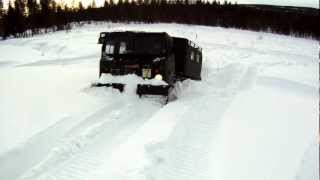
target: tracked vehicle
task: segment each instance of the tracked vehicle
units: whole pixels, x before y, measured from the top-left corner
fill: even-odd
[[[186,79],[201,80],[202,52],[201,48],[191,41],[185,38],[173,37],[164,32],[155,33],[145,32],[138,32],[126,31],[124,32],[101,32],[98,43],[102,45],[102,50],[100,62],[99,77],[103,74],[110,74],[114,76],[119,76],[129,74],[135,74],[144,79],[154,79],[165,81],[167,85],[137,84],[136,92],[139,96],[146,95],[162,95],[167,97],[177,81],[182,81]],[[105,84],[101,83],[94,84],[97,86],[101,86],[112,87],[118,89],[122,92],[125,88],[125,84],[114,82]]]

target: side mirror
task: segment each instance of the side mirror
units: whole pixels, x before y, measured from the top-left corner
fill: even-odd
[[[106,34],[107,33],[103,32],[102,33],[101,32],[98,40],[98,44],[103,44],[105,40]]]

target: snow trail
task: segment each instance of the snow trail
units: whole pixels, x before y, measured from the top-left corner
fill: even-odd
[[[84,120],[82,125],[80,124],[68,132],[62,140],[61,144],[51,150],[47,158],[38,165],[30,170],[22,179],[69,179],[84,179],[86,174],[90,173],[90,169],[93,170],[101,165],[101,159],[109,156],[113,149],[120,145],[124,141],[132,134],[162,106],[157,104],[150,108],[150,103],[146,102],[138,102],[126,104],[121,99],[120,101],[109,106],[103,108]],[[149,112],[144,112],[145,106],[148,106]],[[132,119],[132,117],[140,117],[140,119]],[[73,175],[70,177],[67,175]]]
[[[217,91],[211,92],[205,92],[206,96],[193,100],[183,102],[193,104],[192,108],[181,116],[173,131],[166,141],[159,143],[160,150],[156,149],[157,145],[154,145],[153,150],[149,151],[151,159],[153,162],[155,167],[151,168],[146,179],[166,179],[170,180],[189,179],[210,179],[213,175],[213,164],[211,156],[216,156],[211,152],[215,152],[215,140],[217,140],[218,132],[221,123],[220,121],[236,93],[239,89],[243,89],[251,84],[255,78],[252,74],[252,69],[241,66],[238,64],[231,64],[221,69],[220,69],[215,73],[203,79],[204,83],[210,81],[206,86],[214,86]],[[188,93],[188,89],[184,88],[182,93],[193,94],[194,84]],[[202,91],[207,91],[211,89],[210,87],[201,86]],[[206,101],[206,99],[214,99],[214,101]],[[183,139],[188,139],[188,141],[184,141]]]

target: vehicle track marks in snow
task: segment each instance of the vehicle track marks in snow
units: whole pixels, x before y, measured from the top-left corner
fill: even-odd
[[[104,118],[110,114],[112,115],[113,109],[119,108],[121,102],[113,103],[107,105],[94,113],[90,115],[86,118],[79,124],[64,134],[64,135],[60,140],[60,144],[56,145],[56,147],[52,147],[50,152],[44,160],[34,167],[28,172],[26,173],[24,178],[29,179],[33,179],[33,177],[37,176],[43,172],[44,170],[48,170],[58,164],[66,160],[71,157],[78,152],[90,141],[90,138],[92,138],[98,133],[97,130],[101,125],[104,121],[103,117]]]
[[[202,91],[208,91],[205,96],[194,99],[190,102],[186,101],[186,103],[194,104],[190,110],[183,114],[183,115],[175,126],[173,132],[166,141],[154,145],[148,150],[151,163],[147,169],[148,174],[146,179],[160,180],[164,179],[169,180],[180,180],[209,179],[214,171],[212,168],[212,159],[209,158],[215,147],[214,140],[220,125],[220,121],[232,100],[235,94],[241,91],[252,87],[256,78],[258,68],[242,66],[236,63],[228,65],[223,68],[209,74],[210,78],[204,80],[206,84],[201,86]],[[191,89],[185,88],[188,95],[193,94],[196,90],[193,85]],[[204,86],[213,86],[221,91],[209,92],[209,88]],[[216,99],[212,102],[206,99]]]
[[[101,160],[96,157],[98,155],[94,154],[91,154],[87,152],[83,152],[83,153],[73,156],[66,161],[61,164],[56,168],[52,170],[53,171],[49,173],[45,173],[36,178],[38,180],[45,180],[49,179],[60,180],[78,180],[84,178],[89,171],[96,168],[101,162]],[[32,179],[34,178],[29,178]]]
[[[259,77],[259,84],[265,86],[267,86],[283,90],[285,91],[294,93],[302,95],[301,94],[308,96],[314,97],[317,96],[318,92],[318,89],[307,84],[299,83],[301,82],[292,81],[287,79],[283,79],[279,78],[262,76],[263,77]]]
[[[16,67],[36,66],[54,65],[69,65],[81,63],[92,60],[96,60],[97,55],[96,54],[92,54],[92,55],[83,56],[79,57],[65,58],[49,60],[40,60],[35,62],[18,65]]]
[[[35,179],[39,180],[46,179],[84,179],[89,173],[97,168],[102,164],[101,160],[110,156],[112,150],[124,141],[140,126],[154,114],[160,107],[160,105],[151,105],[150,102],[140,101],[133,103],[126,104],[121,100],[110,108],[103,108],[87,118],[88,119],[78,126],[73,129],[67,137],[63,139],[61,145],[53,149],[49,156],[41,163],[26,174],[21,178],[27,180]],[[144,112],[145,106],[149,106],[149,112]]]
[[[2,167],[0,170],[0,177],[7,177],[11,179],[15,179],[18,174],[27,170],[31,167],[38,163],[50,151],[50,149],[58,144],[58,140],[67,132],[74,123],[74,119],[70,117],[65,117],[60,120],[43,131],[35,135],[31,138],[25,143],[15,148],[0,156],[0,167]],[[38,156],[33,156],[35,152]],[[17,163],[20,165],[15,165]],[[10,168],[15,167],[12,169]]]
[[[156,180],[160,179],[175,180],[183,179],[187,180],[200,179],[206,179],[209,177],[210,169],[208,156],[211,150],[210,139],[212,140],[215,131],[219,125],[219,120],[228,104],[228,101],[222,99],[218,99],[213,103],[207,103],[204,98],[200,98],[197,106],[193,106],[190,110],[183,115],[176,125],[172,133],[168,138],[168,140],[160,144],[158,150],[157,145],[154,145],[153,150],[149,151],[151,159],[153,163],[149,168],[147,179],[152,179]],[[188,139],[188,141],[184,141],[184,139]]]

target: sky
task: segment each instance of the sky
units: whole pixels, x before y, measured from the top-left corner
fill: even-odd
[[[231,2],[233,2],[237,1],[238,4],[262,4],[277,5],[294,6],[311,7],[315,8],[319,8],[319,0],[231,0]]]
[[[261,4],[276,5],[295,6],[308,7],[319,8],[319,0],[227,0],[230,2],[236,2],[239,4]],[[93,0],[82,0],[84,6],[89,5],[92,1]],[[98,6],[104,5],[103,4],[104,0],[95,0],[97,5]],[[59,1],[64,1],[69,3],[70,5],[73,1],[76,2],[80,0],[78,0],[56,0]],[[8,0],[3,0],[5,5],[6,3],[7,5]],[[220,0],[220,2],[224,2],[224,0]]]

